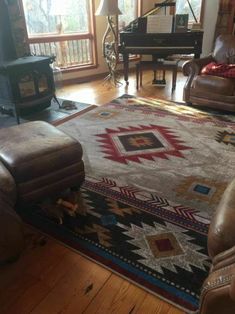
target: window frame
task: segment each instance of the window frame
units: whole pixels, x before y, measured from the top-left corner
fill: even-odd
[[[198,22],[199,23],[201,24],[201,28],[202,26],[203,28],[204,16],[205,0],[201,0],[200,15]],[[193,20],[189,20],[188,23],[189,26],[192,26],[193,22],[194,23],[196,22]],[[176,1],[177,3],[177,0]],[[189,9],[190,11],[190,8]]]
[[[57,35],[59,34],[46,34],[36,35],[30,36],[27,29],[26,21],[23,3],[23,0],[19,1],[20,8],[22,12],[25,23],[25,29],[27,36],[27,43],[30,48],[30,44],[35,44],[55,42],[61,42],[71,40],[79,40],[86,39],[90,40],[91,48],[91,63],[71,66],[65,67],[61,67],[61,71],[64,73],[77,71],[80,70],[86,70],[90,69],[97,68],[98,64],[97,63],[97,48],[95,20],[94,4],[94,0],[88,0],[89,10],[88,16],[89,22],[89,32],[80,34],[79,33],[63,34]]]
[[[137,7],[136,12],[137,14],[135,18],[137,18],[141,16],[142,12],[143,0],[137,0]],[[118,33],[120,32],[119,27],[119,18],[117,15],[116,26],[117,24],[117,29]],[[125,0],[127,1],[129,0]]]

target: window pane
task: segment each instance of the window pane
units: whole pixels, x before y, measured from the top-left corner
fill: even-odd
[[[121,30],[126,26],[133,20],[137,17],[138,11],[138,0],[118,0],[118,6],[120,10],[122,13],[122,15],[119,15],[119,30]]]
[[[88,17],[89,7],[89,1],[85,0],[23,0],[23,3],[26,21],[27,28],[29,36],[32,36],[46,34],[61,34],[80,33],[84,33],[89,32],[89,21]]]
[[[181,14],[189,14],[189,21],[191,22],[195,22],[194,18],[192,14],[189,6],[186,0],[177,0],[176,3],[176,13]],[[200,20],[200,18],[201,6],[202,0],[189,0],[192,7],[194,13],[199,23]]]

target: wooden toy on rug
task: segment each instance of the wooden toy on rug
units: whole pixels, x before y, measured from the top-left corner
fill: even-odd
[[[73,203],[68,201],[61,198],[60,197],[57,201],[58,206],[59,205],[63,205],[61,206],[65,207],[66,210],[65,210],[69,215],[74,216],[75,216],[75,213],[78,208],[78,204],[73,204]]]
[[[41,207],[42,211],[46,214],[45,215],[51,219],[53,219],[56,223],[60,224],[64,224],[63,223],[64,214],[63,207],[57,204],[53,204],[50,203],[46,204],[42,204]]]

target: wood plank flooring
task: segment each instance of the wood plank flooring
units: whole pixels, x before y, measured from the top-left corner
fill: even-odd
[[[106,314],[112,313],[121,314],[180,314],[184,312],[150,294],[106,269],[65,247],[54,240],[44,237],[34,230],[26,227],[27,246],[19,260],[12,264],[0,267],[0,314],[53,314],[57,313],[64,314],[91,314],[95,313]],[[164,87],[151,86],[152,72],[145,72],[143,79],[143,87],[136,92],[134,75],[130,75],[130,83],[128,87],[124,84],[119,87],[115,87],[105,84],[100,80],[63,87],[56,95],[82,102],[97,104],[103,104],[125,93],[146,97],[161,98],[182,101],[182,90],[186,79],[179,73],[175,92],[171,95],[171,74],[167,75],[168,84]]]
[[[152,71],[145,71],[143,74],[143,85],[137,92],[136,87],[136,82],[134,73],[129,76],[129,83],[128,87],[125,83],[117,87],[113,86],[112,84],[106,83],[102,80],[98,80],[80,84],[74,84],[69,86],[65,86],[56,94],[60,97],[67,98],[72,100],[76,100],[82,102],[96,104],[104,104],[124,94],[136,95],[143,97],[155,97],[163,99],[178,101],[182,102],[183,94],[183,87],[185,83],[186,79],[181,72],[178,72],[177,79],[177,83],[175,91],[171,94],[171,85],[172,77],[170,72],[166,72],[166,76],[167,86],[156,86],[152,85],[153,73]],[[120,82],[124,82],[123,80]]]

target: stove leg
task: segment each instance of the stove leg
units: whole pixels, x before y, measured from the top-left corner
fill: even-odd
[[[59,106],[60,109],[61,107],[61,106],[55,94],[53,96],[55,100]]]
[[[20,119],[19,112],[17,104],[14,104],[15,108],[15,115],[17,123],[18,124],[20,124]]]

